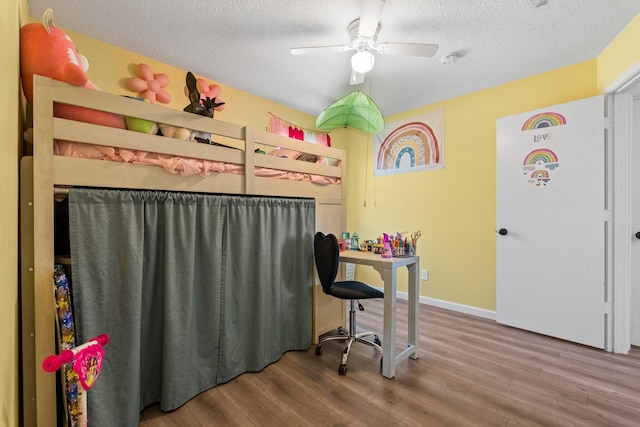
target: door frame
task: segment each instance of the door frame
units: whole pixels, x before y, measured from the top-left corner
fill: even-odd
[[[608,349],[616,353],[627,354],[631,347],[631,237],[632,233],[631,220],[631,166],[631,155],[633,143],[633,104],[634,98],[640,98],[640,62],[637,62],[603,91],[605,95],[609,95],[608,110],[608,115],[612,121],[613,167],[613,251],[612,262],[613,286],[610,300],[613,324],[611,337],[607,337]]]

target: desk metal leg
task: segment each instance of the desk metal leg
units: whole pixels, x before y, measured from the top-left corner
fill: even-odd
[[[419,278],[418,274],[419,270],[419,263],[415,263],[407,266],[408,270],[408,305],[408,342],[409,346],[413,345],[413,352],[408,356],[411,358],[416,360],[419,356],[419,317],[418,313],[419,305]]]
[[[396,275],[393,269],[381,269],[378,270],[384,283],[384,314],[383,337],[382,343],[383,351],[383,360],[382,373],[385,378],[393,378],[395,375],[396,359],[395,355],[396,327]]]

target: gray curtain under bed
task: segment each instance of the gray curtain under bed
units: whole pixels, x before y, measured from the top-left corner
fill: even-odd
[[[208,195],[187,193],[74,188],[69,191],[70,239],[73,277],[72,292],[78,342],[84,342],[102,333],[109,335],[104,364],[98,380],[88,392],[90,426],[138,426],[140,410],[157,401],[165,411],[175,409],[200,392],[249,371],[258,371],[281,357],[284,352],[309,348],[311,341],[313,252],[312,244],[315,225],[314,200],[247,196]]]

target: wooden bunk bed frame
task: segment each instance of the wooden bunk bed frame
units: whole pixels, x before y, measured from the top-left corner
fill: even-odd
[[[34,76],[33,132],[33,155],[21,159],[21,296],[22,318],[21,327],[23,386],[23,421],[25,426],[55,426],[57,421],[56,376],[43,371],[41,364],[45,357],[55,353],[55,304],[53,287],[54,255],[54,191],[56,187],[96,187],[313,198],[316,202],[316,229],[337,234],[345,230],[346,160],[344,151],[274,135],[268,132],[204,117],[103,92],[76,87],[40,76]],[[244,174],[214,173],[205,177],[198,175],[184,176],[169,173],[159,166],[124,163],[54,155],[54,140],[69,140],[78,142],[244,165]],[[70,104],[211,133],[213,140],[225,145],[207,145],[74,121],[54,117],[54,103]],[[315,344],[320,334],[346,324],[344,305],[324,295],[316,278],[314,283],[313,324],[312,338]],[[256,167],[276,169],[339,178],[339,185],[326,185],[257,176],[253,173]],[[255,153],[257,147],[269,152],[274,146],[335,159],[339,165],[332,166],[282,158]]]

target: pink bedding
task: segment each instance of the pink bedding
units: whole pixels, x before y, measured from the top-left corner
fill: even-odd
[[[138,150],[133,150],[59,140],[54,143],[54,154],[63,156],[105,160],[120,162],[161,166],[170,173],[175,174],[179,173],[183,176],[194,175],[208,176],[212,173],[227,173],[244,174],[244,166],[236,164],[220,162],[184,157],[178,157],[165,154],[154,153]],[[340,179],[336,178],[302,173],[290,172],[266,168],[255,167],[255,176],[310,182],[325,185],[340,184]]]

